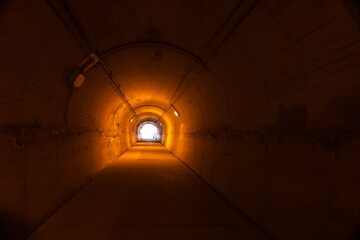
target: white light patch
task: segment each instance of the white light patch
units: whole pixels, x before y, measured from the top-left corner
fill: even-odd
[[[157,137],[158,131],[157,127],[152,124],[145,124],[141,127],[140,132],[140,139],[143,140],[157,140]]]

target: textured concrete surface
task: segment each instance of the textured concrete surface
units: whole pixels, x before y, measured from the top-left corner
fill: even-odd
[[[245,219],[231,206],[186,167],[164,147],[158,143],[138,143],[133,147],[111,166],[108,167],[102,172],[73,199],[47,221],[31,236],[28,240],[62,239],[140,239],[214,239],[255,240],[266,239],[257,229],[247,223]]]
[[[7,235],[19,240],[66,199],[135,144],[136,126],[146,119],[159,120],[163,125],[162,144],[251,219],[278,240],[358,240],[360,235],[360,18],[359,0],[66,0],[0,0],[0,239]],[[81,87],[74,89],[69,84],[72,74],[80,71],[87,78]],[[180,117],[173,115],[173,107],[179,111]],[[95,67],[93,56],[101,60]]]

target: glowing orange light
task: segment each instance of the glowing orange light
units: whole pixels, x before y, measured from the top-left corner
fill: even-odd
[[[134,115],[130,120],[129,122],[131,123],[131,121],[132,123],[135,117]]]
[[[176,108],[172,105],[171,105],[174,111],[174,115],[177,117],[181,115],[180,114]]]

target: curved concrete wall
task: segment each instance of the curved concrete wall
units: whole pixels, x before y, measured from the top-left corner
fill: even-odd
[[[143,119],[156,116],[163,124],[163,144],[236,206],[255,223],[276,239],[355,239],[360,228],[359,121],[360,97],[359,93],[360,59],[359,7],[356,1],[325,0],[311,1],[258,1],[254,0],[236,1],[102,1],[61,1],[8,1],[0,4],[0,63],[0,122],[1,126],[0,185],[0,212],[3,228],[11,235],[24,235],[97,173],[132,146],[135,142],[134,126]],[[96,52],[102,61],[85,73],[86,79],[81,88],[73,89],[68,84],[70,76],[92,52]],[[180,112],[179,118],[173,115],[173,106]],[[136,119],[130,122],[134,114],[129,106],[135,109]]]

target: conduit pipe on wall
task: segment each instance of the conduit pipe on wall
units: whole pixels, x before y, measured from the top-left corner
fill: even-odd
[[[260,0],[243,0],[238,2],[238,3],[210,39],[203,49],[198,57],[204,65],[208,66],[221,48],[223,47],[233,34],[234,32],[240,25],[250,14],[255,8],[259,4]],[[197,83],[198,78],[204,69],[205,68],[201,68],[194,73],[191,77],[187,78],[190,73],[196,65],[194,63],[188,70],[184,75],[182,79],[179,83],[172,96],[164,112],[160,117],[161,118],[171,109],[172,105],[176,103],[186,91],[188,89],[192,86]],[[188,84],[184,85],[186,81]]]
[[[96,66],[99,71],[104,77],[108,83],[113,89],[134,115],[136,115],[136,112],[130,104],[124,93],[121,89],[120,85],[113,79],[111,72],[106,66],[99,56],[95,53],[96,51],[93,46],[87,38],[85,34],[82,30],[75,17],[71,10],[71,6],[64,0],[60,0],[64,8],[63,10],[67,18],[63,15],[53,3],[53,0],[47,0],[47,4],[55,15],[77,43],[83,51],[87,57],[83,62],[88,60],[88,59],[92,60],[89,64],[84,66],[82,70],[84,72],[88,71],[92,66]]]

